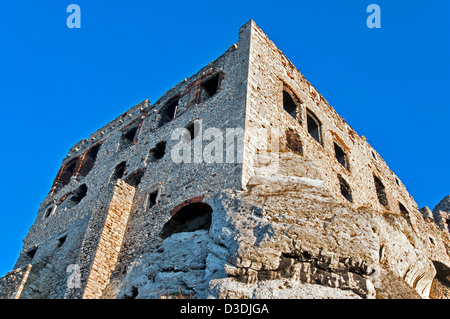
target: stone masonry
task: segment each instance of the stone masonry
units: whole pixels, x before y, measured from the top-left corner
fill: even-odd
[[[87,298],[162,298],[176,295],[199,298],[450,298],[450,274],[450,195],[432,211],[426,207],[419,209],[403,184],[363,136],[358,135],[252,20],[239,29],[239,42],[231,46],[224,54],[169,90],[154,104],[146,100],[133,107],[70,149],[24,241],[22,250],[13,270],[0,279],[0,298]]]

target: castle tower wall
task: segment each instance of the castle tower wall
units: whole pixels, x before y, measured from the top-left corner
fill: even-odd
[[[206,202],[222,188],[241,188],[242,136],[244,126],[249,44],[249,33],[241,32],[238,45],[231,46],[223,55],[168,91],[153,105],[147,100],[135,106],[91,135],[88,139],[82,140],[73,147],[64,160],[48,195],[42,202],[35,221],[25,239],[21,254],[16,264],[15,269],[37,264],[42,266],[34,267],[40,282],[51,281],[47,288],[35,288],[28,296],[42,295],[51,298],[80,297],[86,287],[95,286],[92,267],[95,266],[103,238],[104,222],[109,220],[109,210],[116,180],[122,179],[134,188],[129,215],[122,236],[123,245],[119,255],[110,260],[119,259],[117,273],[121,273],[123,266],[154,246],[160,239],[159,235],[165,222],[170,219],[172,209],[191,198],[201,198]],[[209,127],[222,135],[222,157],[214,157],[211,163],[204,155],[204,149],[216,136],[207,136]],[[80,266],[82,288],[75,292],[66,293],[67,280],[71,273],[65,272],[71,264]],[[179,131],[193,126],[196,137],[190,142],[184,141]],[[188,161],[184,152],[186,145],[192,153]],[[45,277],[39,274],[43,269],[49,274]],[[98,292],[88,289],[92,295],[98,297]],[[233,138],[227,139],[227,132]]]
[[[243,186],[247,183],[254,174],[257,156],[267,143],[266,137],[258,132],[272,130],[273,135],[279,129],[280,149],[292,151],[292,146],[287,145],[289,140],[294,140],[297,153],[314,162],[323,174],[324,179],[336,199],[344,204],[356,207],[366,206],[375,208],[381,211],[389,210],[400,214],[399,203],[408,211],[417,210],[417,206],[398,177],[392,172],[382,158],[369,144],[364,137],[358,135],[328,103],[325,99],[252,20],[248,26],[251,30],[251,38],[247,103],[246,109],[244,162],[243,167]],[[298,102],[295,117],[283,109],[283,91],[287,92]],[[319,132],[311,134],[308,130],[312,117],[320,123]],[[350,189],[351,201],[342,195],[341,184]],[[375,177],[380,180],[384,191],[376,188]],[[386,198],[382,205],[379,199],[378,194],[383,191]],[[315,138],[314,134],[319,134],[319,141]],[[338,159],[336,153],[341,152]],[[335,144],[339,147],[336,152]]]
[[[443,236],[435,225],[424,221],[412,197],[376,151],[346,123],[252,20],[239,30],[239,42],[228,49],[224,54],[172,88],[153,104],[146,100],[138,104],[72,147],[63,162],[49,193],[41,204],[35,222],[24,240],[23,248],[13,271],[0,280],[0,297],[11,298],[151,298],[162,289],[176,292],[181,285],[185,294],[197,294],[201,297],[264,297],[277,295],[281,278],[289,280],[293,286],[278,296],[298,297],[298,291],[304,289],[305,296],[372,297],[385,289],[388,296],[423,296],[445,294],[447,290],[431,285],[436,272],[446,288],[445,275],[448,271],[448,232]],[[397,281],[392,291],[385,284]]]

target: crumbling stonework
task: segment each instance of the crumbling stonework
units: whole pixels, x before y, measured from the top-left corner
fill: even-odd
[[[404,186],[374,149],[346,123],[252,20],[239,30],[239,43],[231,46],[223,55],[168,91],[153,106],[148,99],[135,106],[72,148],[64,160],[48,195],[41,204],[36,220],[24,241],[23,249],[13,270],[0,280],[0,298],[158,298],[172,294],[195,298],[448,298],[450,266],[449,196],[431,212],[427,207],[420,210]]]

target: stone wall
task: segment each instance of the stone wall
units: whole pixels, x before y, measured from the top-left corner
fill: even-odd
[[[298,70],[252,20],[244,27],[250,29],[251,39],[249,62],[249,74],[247,90],[245,133],[245,145],[243,169],[243,186],[254,175],[254,156],[265,150],[267,144],[266,137],[260,132],[267,132],[275,136],[277,132],[281,147],[286,147],[287,135],[297,136],[301,149],[301,155],[314,161],[320,167],[324,168],[324,179],[337,200],[353,207],[373,207],[379,210],[387,210],[400,214],[399,203],[405,206],[408,211],[417,210],[417,206],[399,179],[389,168],[378,153],[371,147],[364,137],[358,135],[303,76]],[[299,102],[296,119],[283,109],[283,91],[285,87]],[[316,141],[308,131],[307,113],[313,113],[321,124],[320,142]],[[374,181],[374,174],[383,182],[387,199],[387,206],[380,205]],[[335,154],[335,143],[342,149],[347,159],[346,168],[339,162]],[[349,185],[352,197],[351,202],[342,195],[340,179]]]
[[[19,299],[22,292],[24,286],[26,282],[32,266],[30,265],[21,268],[17,268],[12,271],[7,273],[4,277],[0,278],[0,299]]]
[[[112,272],[116,265],[118,256],[121,248],[130,212],[135,191],[135,188],[131,186],[119,179],[115,185],[112,199],[109,205],[101,234],[97,246],[95,250],[95,254],[84,291],[83,298],[90,299],[100,298],[104,289],[108,283]]]
[[[0,281],[3,296],[29,298],[159,298],[165,290],[193,297],[234,298],[302,297],[359,298],[391,297],[410,298],[447,295],[447,273],[450,265],[448,232],[443,233],[433,222],[437,218],[445,232],[448,216],[442,209],[425,219],[404,186],[374,149],[346,123],[252,20],[239,29],[239,43],[231,46],[224,54],[169,90],[153,104],[146,99],[72,147],[63,162],[49,193],[41,204],[35,222],[24,240],[23,248],[13,271]],[[193,215],[200,211],[204,216],[194,222],[200,229],[187,227],[185,232],[167,231],[185,222],[182,212]],[[79,270],[79,283],[72,288],[67,285],[74,264]],[[209,142],[219,140],[212,162],[205,157]],[[188,149],[192,151],[188,161],[177,161],[177,155]]]

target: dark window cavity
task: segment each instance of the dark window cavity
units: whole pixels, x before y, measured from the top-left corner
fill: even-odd
[[[43,217],[46,218],[48,218],[52,213],[55,207],[56,206],[51,206],[46,209]]]
[[[66,241],[67,237],[67,235],[65,235],[63,236],[59,238],[58,237],[57,247],[59,248],[63,246]]]
[[[121,141],[121,147],[119,148],[123,149],[126,148],[134,143],[137,134],[138,128],[139,127],[135,126],[131,128],[130,128],[122,134]]]
[[[30,261],[31,262],[35,255],[37,251],[38,247],[35,247],[33,248],[26,253],[26,256]]]
[[[149,151],[148,162],[149,163],[154,162],[164,157],[166,148],[166,142],[162,141],[163,142],[160,142],[153,148]]]
[[[78,160],[78,158],[75,158],[68,162],[62,169],[62,171],[59,178],[58,184],[62,186],[63,186],[67,185],[70,181],[71,177],[74,175],[76,167]]]
[[[378,177],[374,175],[374,180],[377,196],[380,203],[382,205],[386,207],[388,206],[388,202],[386,194],[385,187],[381,181]]]
[[[175,118],[177,108],[179,103],[180,97],[178,95],[168,100],[164,106],[162,108],[160,112],[160,117],[158,125],[158,127],[161,127]]]
[[[157,201],[158,203],[160,190],[159,188],[149,193],[148,197],[148,201],[147,205],[149,209],[156,205]]]
[[[94,165],[97,157],[98,152],[100,148],[101,144],[100,144],[93,146],[85,155],[82,160],[82,164],[80,168],[79,173],[80,175],[85,176],[90,172]]]
[[[400,213],[401,213],[403,217],[409,217],[409,212],[403,204],[399,202],[398,205],[399,203],[399,207]]]
[[[377,157],[375,153],[375,152],[372,151],[372,155],[375,161],[376,159],[377,161]]]
[[[88,188],[87,188],[86,184],[82,184],[81,186],[77,188],[73,194],[69,199],[69,203],[68,207],[71,208],[75,206],[80,203],[82,199],[86,196]]]
[[[195,120],[191,122],[186,126],[187,132],[188,130],[187,134],[184,134],[184,140],[185,142],[189,142],[196,138],[197,137],[200,130],[200,122],[197,120]]]
[[[342,166],[348,170],[349,170],[349,165],[348,156],[340,145],[335,142],[334,143],[335,156],[337,160]]]
[[[283,91],[283,109],[295,119],[299,121],[300,123],[300,102],[299,100],[291,90],[285,85],[284,84]]]
[[[353,202],[352,193],[352,191],[349,184],[347,182],[343,177],[339,175],[338,177],[340,185],[340,189],[341,193],[349,202]]]
[[[145,172],[145,169],[140,169],[136,171],[129,175],[126,181],[128,184],[134,187],[137,187],[140,183],[143,176]]]
[[[116,166],[110,180],[112,181],[116,181],[118,179],[122,179],[124,175],[126,168],[126,164],[128,164],[124,161],[125,162],[122,162]]]
[[[213,96],[219,91],[220,83],[220,73],[218,73],[204,80],[200,83],[200,92],[199,103],[202,103],[207,100]]]
[[[198,203],[193,203],[183,207],[170,218],[163,227],[159,237],[164,238],[170,237],[173,233],[187,232],[191,232],[203,229],[208,230],[211,224],[212,213],[212,209],[209,205],[205,203],[200,202]]]
[[[307,114],[307,128],[310,135],[318,142],[322,145],[322,139],[321,124],[317,117],[310,111],[308,109]]]

